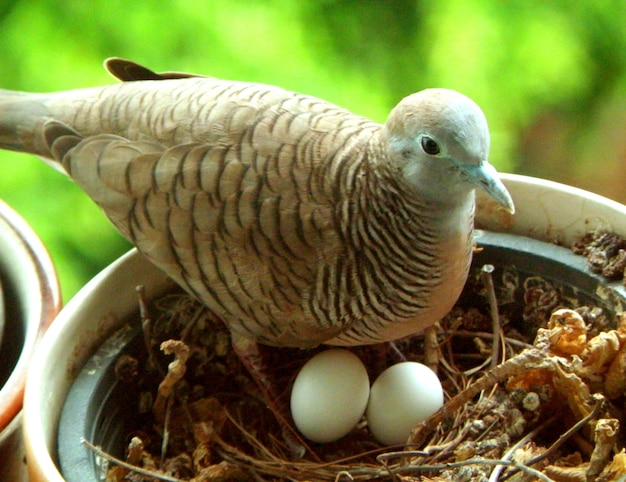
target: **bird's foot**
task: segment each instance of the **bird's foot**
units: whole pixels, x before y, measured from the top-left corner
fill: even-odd
[[[271,349],[248,339],[232,334],[232,345],[234,350],[252,378],[260,389],[267,405],[274,415],[281,428],[283,438],[295,459],[301,459],[307,451],[313,453],[289,421],[288,406],[284,397],[281,397],[274,377],[266,362],[264,351]]]

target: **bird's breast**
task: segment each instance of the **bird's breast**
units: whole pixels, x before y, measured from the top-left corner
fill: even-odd
[[[451,212],[437,213],[429,220],[422,219],[412,231],[407,225],[393,230],[392,226],[380,227],[361,248],[354,265],[355,277],[363,282],[351,294],[349,300],[344,300],[343,306],[350,306],[355,320],[353,326],[344,333],[330,341],[329,344],[348,345],[374,343],[394,340],[416,333],[433,324],[449,312],[457,300],[466,281],[471,261],[473,241],[473,199]]]

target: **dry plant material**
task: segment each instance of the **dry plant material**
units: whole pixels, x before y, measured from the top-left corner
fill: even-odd
[[[163,297],[154,309],[142,306],[143,331],[148,349],[144,356],[122,354],[117,372],[121,381],[143,385],[150,405],[142,411],[153,415],[130,431],[126,462],[143,466],[142,473],[131,471],[123,461],[113,460],[108,481],[189,480],[196,482],[230,480],[252,481],[273,480],[351,481],[356,480],[434,481],[445,480],[480,481],[618,481],[626,472],[622,433],[626,388],[626,314],[621,317],[619,326],[608,329],[609,319],[599,306],[575,306],[555,283],[535,276],[520,280],[513,272],[502,272],[496,293],[484,277],[493,275],[488,268],[476,276],[481,302],[469,307],[459,305],[425,335],[419,335],[391,344],[353,349],[367,365],[372,380],[388,366],[403,359],[436,364],[446,393],[445,407],[415,428],[405,448],[382,447],[369,436],[365,420],[343,440],[323,445],[288,439],[257,388],[231,348],[227,329],[208,312],[181,292]],[[591,234],[574,249],[589,256],[594,270],[618,272],[626,243],[612,235]],[[279,386],[284,387],[283,400],[288,400],[291,384],[300,367],[319,350],[262,348]],[[524,302],[519,314],[501,308],[513,300],[515,290],[522,290]],[[163,343],[175,355],[172,362],[156,349]],[[307,447],[303,458],[294,458],[293,443]],[[494,297],[502,301],[495,308]]]
[[[561,309],[554,312],[550,318],[547,325],[550,335],[550,350],[555,354],[561,356],[580,355],[585,348],[587,339],[585,322],[579,314],[573,310],[567,309]]]
[[[609,459],[610,454],[615,445],[616,440],[619,429],[619,421],[615,419],[599,419],[595,425],[595,435],[594,439],[595,443],[594,449],[589,462],[589,466],[586,472],[586,476],[588,480],[594,480],[604,469]]]
[[[167,373],[159,385],[157,391],[157,397],[154,403],[153,410],[154,416],[158,423],[163,423],[165,418],[166,404],[172,395],[176,383],[183,378],[186,372],[186,363],[189,357],[190,352],[189,348],[184,342],[177,340],[165,340],[161,345],[161,351],[166,355],[175,355],[175,360],[168,364]]]
[[[584,350],[580,356],[582,365],[577,365],[577,372],[588,381],[589,386],[598,387],[609,399],[614,400],[624,396],[626,392],[626,313],[622,313],[619,326],[615,329],[600,333],[586,343]]]
[[[597,481],[600,482],[619,481],[623,482],[625,480],[626,468],[626,454],[623,448],[619,453],[614,456],[610,464],[606,467],[604,472],[598,477]]]
[[[594,272],[600,274],[609,280],[624,280],[624,271],[626,267],[626,240],[622,237],[612,232],[604,230],[593,231],[588,233],[575,243],[572,248],[575,253],[580,254],[586,257],[589,268]]]

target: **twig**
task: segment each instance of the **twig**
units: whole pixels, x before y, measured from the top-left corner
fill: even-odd
[[[536,427],[513,445],[507,451],[502,457],[502,460],[506,461],[511,460],[516,450],[523,446],[533,439],[536,435],[548,426],[552,424],[558,417],[553,416],[540,425]],[[505,467],[503,464],[494,468],[487,482],[499,482],[499,477]],[[526,461],[523,465],[530,465]]]
[[[599,413],[604,404],[604,398],[601,394],[597,393],[593,395],[596,400],[596,403],[591,412],[580,420],[564,433],[560,435],[558,439],[547,449],[541,454],[525,462],[527,465],[531,466],[547,457],[554,452],[565,443],[565,441],[578,431],[592,419],[598,416]]]
[[[148,357],[148,362],[150,367],[159,369],[160,368],[156,360],[152,345],[152,321],[149,315],[149,309],[145,297],[145,285],[137,285],[135,289],[137,296],[140,315],[142,334]]]
[[[439,359],[439,348],[437,336],[437,326],[430,326],[424,330],[424,364],[432,370],[433,372],[438,373]]]
[[[470,377],[482,371],[487,367],[493,368],[493,363],[492,365],[493,357],[492,355],[487,358],[487,359],[483,360],[481,364],[479,365],[463,371],[463,374],[468,377]]]
[[[224,409],[224,413],[225,413],[228,419],[240,432],[246,436],[246,440],[254,447],[259,451],[264,454],[267,459],[277,463],[281,463],[281,459],[274,454],[258,440],[255,436],[251,434],[232,416],[228,410]]]
[[[340,482],[343,480],[353,481],[354,479],[351,474],[347,471],[341,471],[339,472],[338,472],[334,482]]]
[[[481,270],[481,279],[486,291],[486,297],[489,303],[491,319],[492,321],[492,352],[490,366],[493,368],[498,365],[499,359],[499,346],[501,328],[500,325],[497,301],[492,274],[494,270],[494,266],[490,264],[484,264]]]
[[[164,466],[169,443],[170,435],[169,425],[171,416],[172,408],[174,397],[170,396],[167,399],[164,421],[163,422],[163,433],[161,447],[160,467]]]
[[[183,480],[152,471],[146,470],[123,461],[107,453],[100,448],[94,445],[82,437],[81,442],[90,450],[99,457],[124,468],[132,472],[149,477],[152,477],[167,482],[184,482]]]
[[[486,338],[491,339],[493,335],[491,333],[483,332],[477,332],[465,330],[456,330],[453,334],[454,338],[455,337]],[[504,337],[504,343],[523,349],[534,347],[529,343],[519,340],[507,337]]]
[[[404,354],[400,351],[395,342],[387,342],[387,344],[389,351],[396,362],[403,362],[407,361],[407,359]]]
[[[555,482],[541,472],[526,465],[512,460],[502,460],[476,458],[463,461],[429,465],[401,465],[387,468],[394,476],[398,473],[413,472],[423,472],[438,471],[472,465],[492,465],[497,466],[499,465],[513,467],[523,471],[545,482]],[[409,451],[404,452],[395,452],[381,455],[376,459],[383,459],[395,457],[404,457],[416,454]]]
[[[203,307],[198,307],[193,315],[190,320],[186,321],[186,323],[184,327],[181,331],[179,335],[180,340],[186,343],[189,341],[189,337],[192,332],[192,330],[196,325],[201,318],[206,315],[206,309]]]

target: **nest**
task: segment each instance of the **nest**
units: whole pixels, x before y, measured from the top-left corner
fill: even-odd
[[[137,410],[136,425],[129,428],[125,461],[115,458],[86,442],[101,458],[108,461],[106,481],[191,480],[195,482],[237,480],[351,481],[356,480],[437,481],[441,480],[580,481],[625,480],[626,459],[619,428],[623,422],[626,387],[626,314],[613,328],[600,308],[593,306],[573,306],[555,287],[543,280],[529,279],[524,282],[524,325],[539,327],[526,335],[499,310],[489,268],[478,274],[478,289],[485,309],[458,306],[436,326],[421,334],[395,343],[353,349],[365,364],[372,379],[390,365],[404,359],[424,363],[437,371],[447,397],[443,408],[415,428],[405,446],[382,447],[369,434],[364,420],[348,436],[331,444],[311,444],[295,431],[287,409],[291,384],[301,366],[319,350],[263,348],[259,354],[271,368],[266,375],[285,391],[279,394],[273,411],[268,408],[266,394],[259,389],[232,349],[227,329],[207,310],[182,292],[173,292],[157,300],[151,309],[142,306],[141,350],[121,355],[115,367],[117,380],[136,388],[137,399],[128,399],[128,410]],[[598,264],[599,235],[586,238],[576,249]],[[605,260],[615,266],[615,256],[625,257],[619,249]]]

